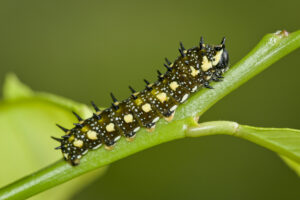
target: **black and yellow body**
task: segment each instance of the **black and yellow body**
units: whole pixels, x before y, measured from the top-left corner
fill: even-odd
[[[172,63],[166,59],[167,63],[165,66],[168,70],[163,74],[159,73],[158,80],[151,84],[145,80],[147,86],[143,91],[137,92],[130,88],[133,93],[130,97],[122,101],[117,101],[115,97],[111,94],[114,102],[111,107],[105,110],[101,111],[93,104],[96,111],[93,116],[85,120],[82,119],[75,113],[79,121],[71,130],[58,126],[67,133],[61,138],[53,138],[62,144],[56,149],[61,149],[65,159],[73,165],[79,164],[80,158],[90,150],[99,148],[102,144],[108,149],[112,148],[121,136],[125,137],[130,141],[132,140],[140,128],[144,127],[151,131],[155,130],[155,125],[160,118],[171,121],[175,113],[176,108],[187,100],[189,96],[196,92],[201,88],[213,88],[208,84],[212,81],[221,81],[222,75],[228,68],[228,63],[229,59],[227,51],[225,49],[225,39],[218,45],[210,45],[204,44],[201,38],[199,46],[186,50],[181,43],[180,48],[180,56]]]

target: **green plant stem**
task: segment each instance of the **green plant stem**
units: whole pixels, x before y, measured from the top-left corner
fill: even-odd
[[[145,130],[141,130],[134,142],[129,143],[123,139],[118,143],[113,151],[107,151],[102,148],[90,152],[82,158],[81,164],[74,168],[64,161],[60,161],[37,172],[21,179],[5,187],[0,190],[0,199],[12,198],[13,199],[24,199],[38,193],[67,181],[75,177],[92,170],[109,164],[117,160],[142,150],[161,143],[185,137],[186,130],[190,127],[195,127],[194,118],[199,116],[211,107],[215,103],[223,97],[272,64],[282,57],[286,55],[300,46],[300,30],[288,35],[284,32],[272,34],[267,34],[251,52],[226,73],[224,81],[220,83],[213,84],[214,90],[210,90],[204,89],[194,95],[183,105],[179,107],[173,121],[170,124],[160,120],[155,131],[149,134]],[[230,131],[230,125],[225,130]]]

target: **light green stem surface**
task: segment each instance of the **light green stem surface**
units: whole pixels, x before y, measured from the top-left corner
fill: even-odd
[[[186,137],[196,137],[212,135],[221,134],[229,135],[234,136],[245,139],[269,149],[275,152],[280,153],[281,156],[287,157],[300,164],[300,130],[291,129],[287,128],[263,128],[241,125],[235,122],[223,121],[213,121],[209,122],[202,123],[195,127],[189,128],[186,132]]]
[[[252,128],[244,126],[238,131],[236,131],[237,124],[233,122],[220,122],[216,125],[206,129],[201,128],[196,124],[194,119],[201,115],[220,99],[278,60],[300,46],[300,31],[289,34],[284,31],[271,34],[267,34],[252,51],[225,74],[225,78],[223,82],[213,84],[214,90],[204,89],[194,95],[183,105],[178,108],[173,122],[167,123],[161,119],[157,125],[156,130],[152,133],[148,133],[144,130],[139,131],[135,140],[131,142],[121,139],[113,151],[107,151],[103,148],[90,152],[82,158],[80,166],[74,167],[62,160],[57,162],[35,173],[25,177],[5,187],[0,190],[0,199],[24,199],[38,193],[67,181],[84,173],[109,164],[120,159],[152,146],[176,139],[182,138],[186,136],[200,136],[215,133],[235,135],[252,141],[266,147],[292,159],[299,161],[299,155],[288,153],[288,149],[280,148],[273,143],[269,143],[263,142],[259,136],[259,132],[254,136],[251,134]]]

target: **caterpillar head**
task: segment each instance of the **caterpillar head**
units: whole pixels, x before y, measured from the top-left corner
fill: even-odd
[[[202,58],[202,62],[201,67],[202,71],[206,72],[210,70],[216,70],[221,72],[221,73],[225,72],[228,69],[229,59],[228,53],[225,48],[225,36],[222,40],[221,44],[217,45],[211,45],[205,44],[203,43],[203,39],[201,36],[200,45],[200,49],[199,53],[201,54]]]

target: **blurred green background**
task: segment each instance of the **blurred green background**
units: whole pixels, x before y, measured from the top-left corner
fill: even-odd
[[[163,70],[163,58],[168,57],[171,61],[178,56],[178,45],[181,40],[187,48],[197,45],[201,34],[207,43],[219,43],[223,35],[227,37],[226,44],[233,64],[246,55],[265,34],[282,29],[292,32],[300,28],[299,0],[272,1],[224,1],[218,0],[210,1],[67,1],[0,0],[0,81],[2,86],[6,72],[15,72],[21,80],[36,90],[49,92],[85,103],[93,100],[104,107],[110,105],[109,92],[113,91],[120,100],[130,95],[126,85],[133,85],[137,90],[144,87],[143,78],[155,80],[157,68]],[[187,139],[164,144],[141,152],[112,164],[105,175],[79,191],[71,198],[76,200],[89,198],[110,199],[222,199],[226,200],[241,199],[300,199],[300,178],[290,169],[272,152],[249,142],[229,136],[212,136],[210,137]],[[216,120],[232,120],[244,124],[268,127],[287,127],[300,129],[300,95],[299,91],[300,51],[298,50],[283,59],[219,102],[202,117],[201,121]]]

